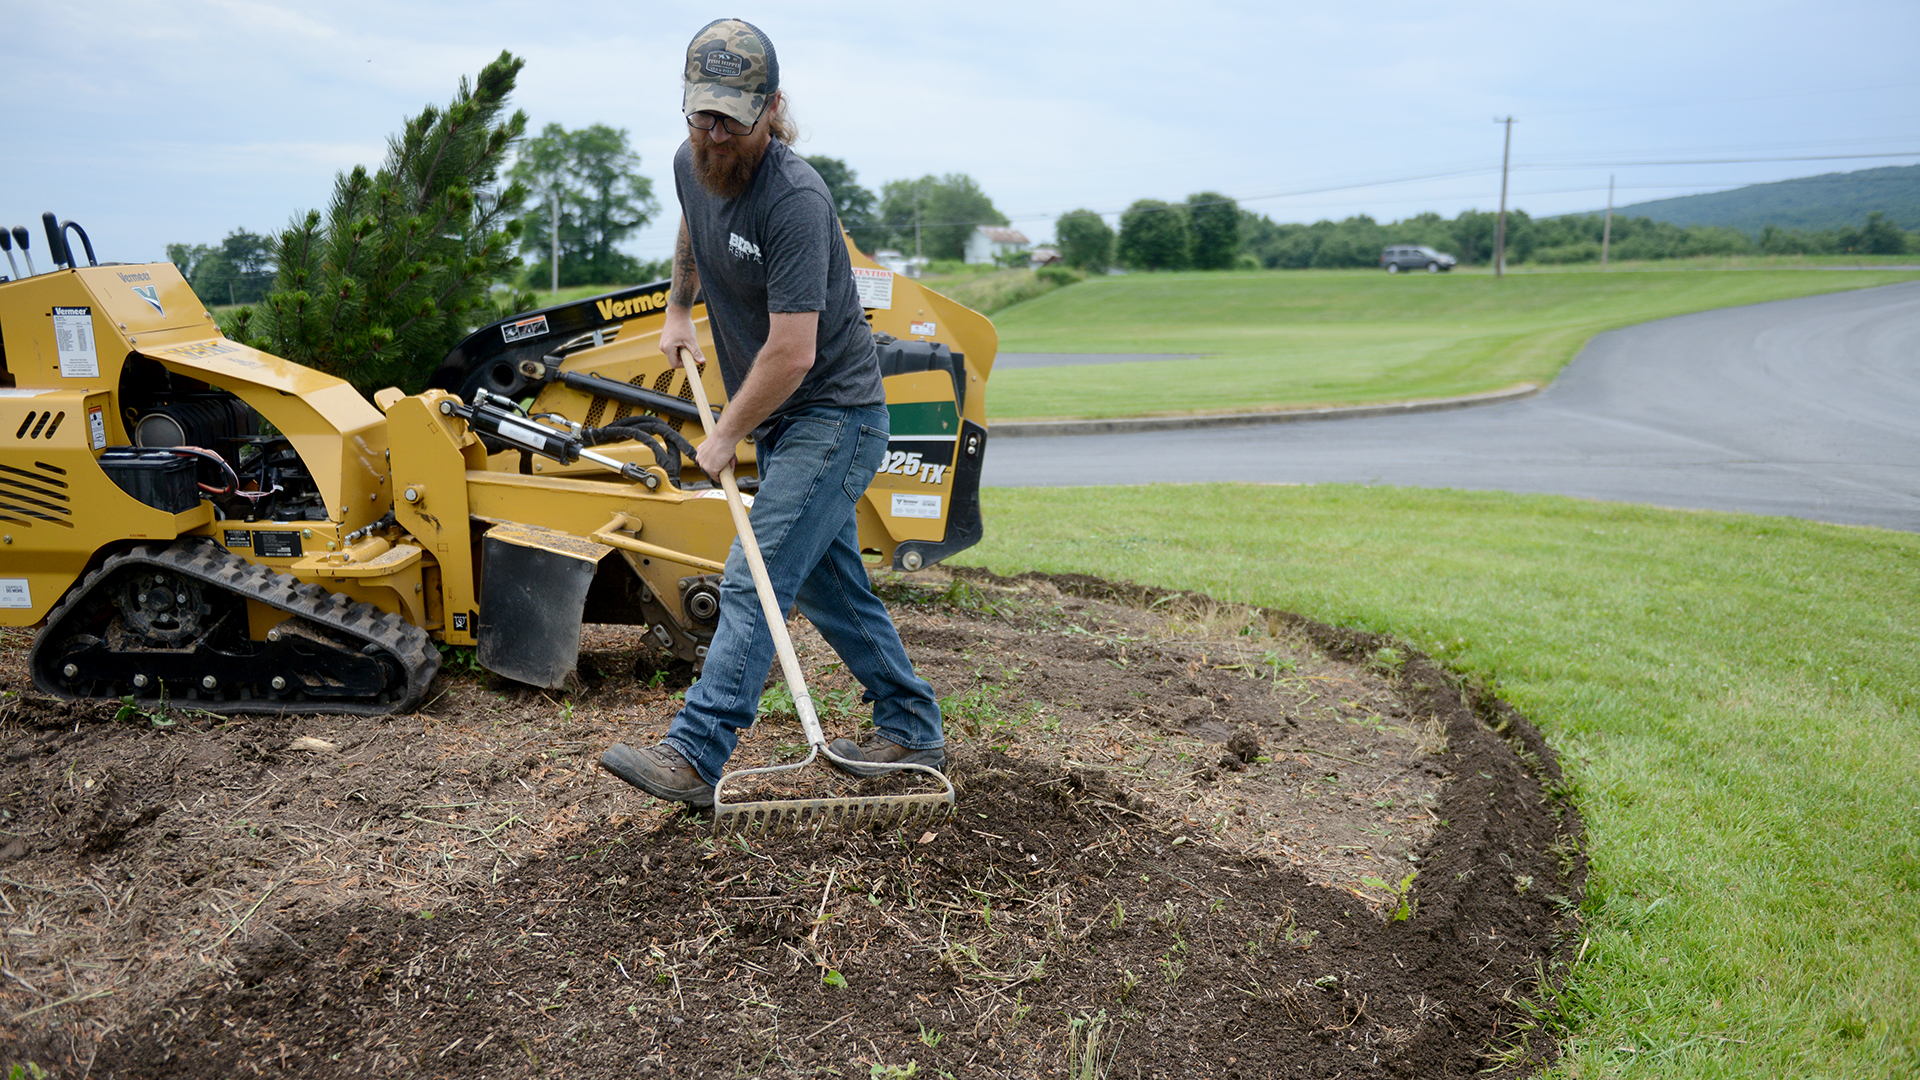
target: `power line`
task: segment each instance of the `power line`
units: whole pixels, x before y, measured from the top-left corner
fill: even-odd
[[[1868,86],[1819,88],[1800,88],[1765,94],[1746,94],[1735,97],[1712,99],[1693,99],[1600,106],[1588,108],[1545,112],[1537,115],[1549,118],[1597,113],[1659,109],[1668,110],[1681,107],[1722,104],[1735,104],[1787,98],[1801,98],[1815,95],[1871,92],[1920,86],[1920,81],[1904,80],[1898,82],[1877,84]]]
[[[1735,158],[1687,159],[1626,162],[1621,161],[1603,162],[1581,162],[1522,164],[1515,168],[1538,169],[1610,168],[1647,167],[1658,166],[1813,161],[1836,161],[1920,157],[1920,150],[1904,152]]]

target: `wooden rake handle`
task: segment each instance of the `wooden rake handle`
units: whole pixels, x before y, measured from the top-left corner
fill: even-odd
[[[784,676],[812,751],[825,750],[825,738],[808,691],[786,623],[786,619],[776,597],[730,463],[718,476],[745,555]],[[713,431],[712,412],[699,370],[690,351],[682,347],[677,350],[679,359],[685,370],[706,435],[711,439]]]

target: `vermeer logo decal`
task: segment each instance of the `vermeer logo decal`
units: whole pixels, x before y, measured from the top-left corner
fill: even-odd
[[[601,318],[605,320],[629,317],[665,308],[668,295],[665,289],[623,300],[602,299],[595,302]]]
[[[148,304],[159,314],[164,315],[164,310],[158,296],[157,285],[147,285],[145,286],[133,286],[132,291]]]
[[[729,246],[729,252],[733,257],[743,259],[749,258],[757,262],[763,261],[761,251],[758,246],[747,240],[736,233],[730,233]]]

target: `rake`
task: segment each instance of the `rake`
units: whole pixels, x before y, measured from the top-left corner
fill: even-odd
[[[806,758],[791,764],[742,769],[722,774],[714,789],[713,832],[749,835],[773,832],[885,826],[900,827],[938,820],[953,811],[956,789],[943,773],[926,765],[903,763],[848,762],[828,747],[773,588],[735,480],[731,464],[719,476],[775,648],[809,746]],[[823,756],[831,762],[882,769],[886,774],[923,773],[942,784],[941,792],[843,797],[768,799],[726,803],[721,792],[747,778],[798,773]],[[683,348],[679,352],[706,434],[712,436],[712,413],[699,372],[689,351]]]

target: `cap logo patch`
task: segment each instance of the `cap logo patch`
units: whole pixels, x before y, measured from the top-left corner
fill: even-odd
[[[737,54],[721,49],[708,51],[702,64],[702,71],[709,76],[719,78],[732,78],[741,76],[746,64],[745,58]]]

